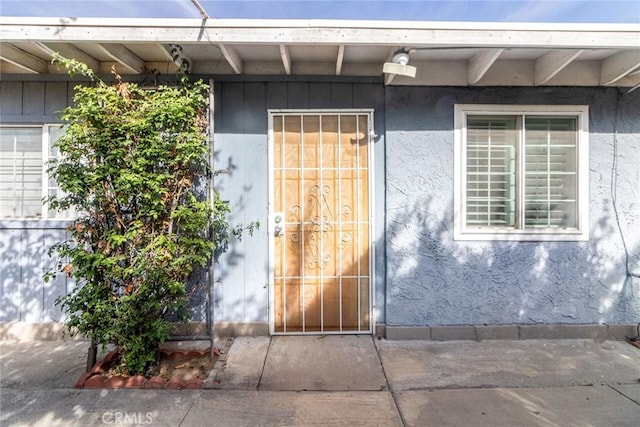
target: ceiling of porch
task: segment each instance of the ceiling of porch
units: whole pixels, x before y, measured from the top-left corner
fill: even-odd
[[[98,73],[109,73],[114,64],[120,74],[175,73],[178,67],[175,60],[175,52],[188,61],[190,72],[194,74],[223,75],[262,75],[383,76],[386,84],[400,85],[511,86],[619,86],[634,87],[640,84],[640,26],[632,24],[528,24],[295,20],[94,19],[26,18],[0,17],[0,74],[64,74],[65,70],[51,64],[53,52],[83,61]],[[417,67],[416,78],[382,74],[382,66],[399,49],[410,50],[410,65]]]

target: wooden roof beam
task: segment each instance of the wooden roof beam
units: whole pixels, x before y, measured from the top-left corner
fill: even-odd
[[[290,75],[291,73],[291,60],[289,52],[287,45],[281,44],[279,46],[280,50],[280,54],[283,64],[285,72],[285,74]]]
[[[96,59],[70,44],[64,43],[46,43],[35,41],[34,45],[47,54],[53,56],[54,53],[57,53],[63,57],[69,59],[73,59],[81,62],[85,64],[96,73],[98,73],[100,69],[100,62]]]
[[[145,67],[145,62],[140,58],[121,44],[98,44],[99,48],[106,54],[125,67],[137,74],[142,73]]]
[[[502,53],[505,50],[501,48],[499,49],[487,49],[475,55],[469,60],[468,71],[468,84],[471,85],[478,83]]]
[[[225,59],[229,64],[233,70],[237,74],[242,74],[243,70],[243,61],[241,57],[236,50],[229,46],[224,44],[220,44],[218,45]]]
[[[578,57],[585,51],[583,50],[569,49],[567,50],[555,50],[547,53],[536,60],[534,75],[534,85],[540,85],[546,83]]]
[[[35,74],[42,74],[47,72],[47,62],[28,53],[8,43],[3,43],[0,50],[0,59],[4,60],[29,72]]]
[[[603,60],[601,64],[600,81],[600,85],[611,85],[633,71],[640,66],[640,50],[629,50],[625,51],[622,51]]]

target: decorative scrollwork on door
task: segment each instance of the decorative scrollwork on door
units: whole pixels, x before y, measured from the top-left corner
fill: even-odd
[[[319,268],[324,270],[333,258],[331,254],[327,254],[323,256],[321,248],[324,238],[322,236],[334,231],[334,226],[333,222],[334,218],[332,207],[328,201],[328,197],[333,189],[328,185],[315,184],[310,187],[307,201],[309,204],[309,217],[311,220],[305,224],[305,234],[310,256],[307,264],[308,268],[313,269]]]
[[[289,222],[295,222],[299,220],[302,209],[300,205],[296,204],[292,205],[289,209],[289,214],[287,220]]]
[[[353,234],[349,232],[343,232],[341,236],[340,243],[339,241],[338,248],[340,249],[344,249],[350,245],[352,245],[353,238]]]

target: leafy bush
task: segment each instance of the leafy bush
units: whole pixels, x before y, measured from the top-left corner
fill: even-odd
[[[206,267],[216,249],[225,249],[228,236],[226,216],[229,206],[215,195],[213,203],[205,199],[205,177],[210,176],[207,109],[208,87],[201,82],[172,87],[162,86],[152,89],[144,89],[136,84],[123,82],[116,73],[116,84],[107,84],[100,80],[84,64],[63,60],[72,72],[80,72],[94,79],[94,84],[75,87],[74,105],[64,111],[62,118],[66,125],[64,134],[55,144],[61,155],[49,168],[63,193],[49,199],[52,209],[74,209],[80,214],[69,228],[70,239],[50,248],[69,263],[58,265],[59,269],[75,279],[78,286],[57,301],[68,314],[68,328],[102,344],[115,343],[120,351],[123,372],[131,374],[144,373],[155,361],[158,345],[170,335],[168,316],[180,313],[187,315],[188,296],[185,287],[188,279],[196,269]]]

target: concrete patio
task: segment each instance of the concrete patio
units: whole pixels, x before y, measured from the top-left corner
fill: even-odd
[[[464,341],[443,342],[377,340],[369,336],[290,336],[286,337],[240,337],[234,339],[224,364],[218,364],[214,390],[79,390],[72,387],[84,368],[86,341],[49,341],[1,342],[0,347],[1,424],[8,426],[70,426],[114,424],[145,424],[175,426],[205,426],[306,425],[310,424],[383,426],[554,425],[637,426],[640,419],[640,350],[622,341],[597,342],[588,340]]]

